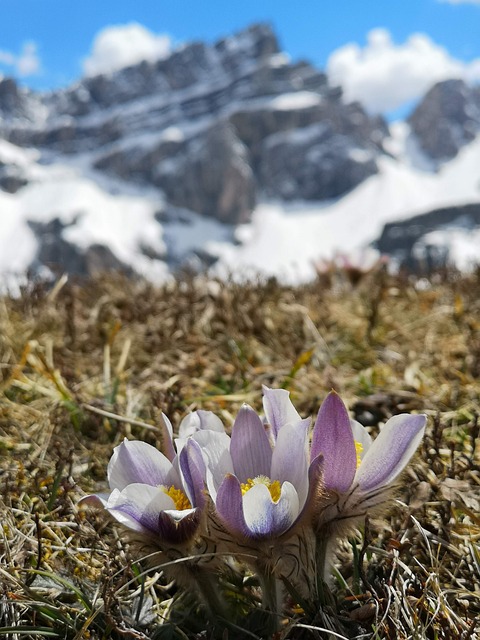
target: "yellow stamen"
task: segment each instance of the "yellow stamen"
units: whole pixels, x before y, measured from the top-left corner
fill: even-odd
[[[178,489],[173,486],[167,487],[163,485],[160,485],[160,489],[167,495],[171,497],[175,505],[175,509],[179,511],[192,508],[192,506],[185,493]]]
[[[357,468],[358,468],[362,460],[361,455],[363,452],[364,447],[363,446],[360,442],[356,441],[355,442],[356,456]]]
[[[272,498],[273,502],[278,502],[281,494],[281,483],[277,480],[273,481],[266,476],[260,475],[253,479],[249,478],[246,482],[241,484],[242,495],[243,495],[254,486],[260,484],[265,485],[268,489]]]

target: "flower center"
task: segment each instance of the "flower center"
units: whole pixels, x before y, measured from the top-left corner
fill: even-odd
[[[356,463],[357,469],[360,465],[361,461],[361,455],[363,452],[364,447],[363,446],[360,442],[356,441],[355,440],[356,458]]]
[[[173,486],[167,487],[163,485],[160,485],[160,489],[167,495],[172,498],[175,505],[176,510],[180,511],[192,508],[191,504],[185,493],[178,489]]]
[[[242,496],[254,486],[261,484],[265,485],[268,489],[272,498],[273,502],[278,502],[281,494],[281,483],[277,480],[273,481],[266,476],[262,475],[253,478],[255,479],[248,478],[246,482],[241,484]]]

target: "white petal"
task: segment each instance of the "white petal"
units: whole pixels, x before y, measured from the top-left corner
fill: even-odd
[[[115,448],[107,469],[107,476],[111,489],[123,489],[128,485],[134,483],[141,483],[156,486],[162,484],[179,486],[179,477],[168,458],[154,447],[141,441],[129,441],[125,439],[123,443]]]
[[[393,481],[404,468],[416,450],[422,439],[425,429],[426,415],[414,415],[400,414],[389,419],[367,452],[357,471],[354,482],[358,484],[361,491],[371,491],[387,485]]]
[[[216,498],[216,494],[220,485],[227,474],[234,474],[233,465],[229,449],[230,445],[230,438],[227,434],[209,430],[203,430],[195,433],[192,438],[200,445],[206,466],[206,479],[208,491],[214,501]]]
[[[273,389],[263,386],[263,404],[265,415],[275,437],[284,425],[301,421],[301,418],[290,399],[290,393],[284,389]]]
[[[122,491],[114,490],[110,496],[106,506],[109,511],[118,521],[135,530],[140,531],[156,531],[158,524],[158,516],[161,511],[168,510],[175,510],[175,504],[172,498],[159,488],[139,483],[129,485]]]
[[[254,536],[266,537],[279,535],[284,532],[292,525],[299,514],[299,501],[297,493],[294,487],[289,482],[285,482],[282,486],[280,498],[277,503],[273,502],[271,495],[267,487],[263,484],[255,485],[244,494],[243,499],[243,506],[245,521],[248,527]]]
[[[308,430],[310,419],[297,421],[297,423],[284,425],[278,433],[276,444],[273,452],[272,459],[271,476],[272,480],[278,480],[282,483],[287,481],[295,487],[302,507],[307,497],[309,483],[308,474],[308,448],[307,446]]]
[[[106,493],[102,493],[100,494],[92,494],[85,496],[79,500],[78,505],[81,506],[90,506],[96,508],[106,507],[110,494]]]
[[[372,444],[372,439],[370,435],[362,424],[352,419],[351,418],[350,422],[352,429],[354,440],[358,443],[362,445],[362,449],[359,453],[361,461]]]
[[[179,436],[182,438],[186,438],[191,436],[196,432],[202,430],[211,430],[219,432],[224,432],[225,430],[222,421],[213,412],[209,411],[198,410],[198,411],[193,412],[184,417],[179,427]]]

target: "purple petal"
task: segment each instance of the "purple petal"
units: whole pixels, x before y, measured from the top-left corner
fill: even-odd
[[[356,451],[350,421],[347,410],[341,399],[335,392],[331,392],[321,406],[314,428],[311,449],[311,460],[321,453],[324,457],[323,476],[323,481],[326,488],[342,492],[347,491],[351,485],[356,472]]]
[[[271,470],[271,479],[280,481],[280,483],[287,481],[291,483],[295,488],[298,494],[302,507],[307,497],[308,487],[308,465],[307,448],[308,428],[310,424],[310,419],[306,419],[292,424],[287,424],[282,427],[278,434],[276,445],[273,452]]]
[[[158,517],[160,512],[166,509],[175,509],[175,504],[171,497],[169,496],[159,488],[139,483],[130,484],[121,492],[117,489],[113,490],[107,503],[106,508],[117,520],[129,528],[145,533],[149,532],[158,533]]]
[[[307,503],[312,500],[316,500],[316,496],[318,495],[318,488],[322,489],[324,487],[323,480],[323,476],[324,458],[320,453],[317,457],[312,460],[309,467],[308,472],[309,489],[307,499],[305,505],[307,508]]]
[[[222,421],[211,411],[198,410],[187,415],[182,421],[179,428],[179,436],[182,438],[186,438],[193,435],[196,432],[200,430],[211,430],[219,432],[224,432],[225,430]]]
[[[129,441],[125,439],[122,444],[116,447],[107,468],[107,476],[111,489],[123,490],[128,485],[134,483],[142,483],[147,485],[156,486],[162,484],[169,486],[174,485],[180,488],[180,481],[177,473],[166,456],[149,444],[139,441]]]
[[[357,472],[355,479],[361,491],[370,491],[388,484],[392,482],[404,468],[416,450],[423,437],[426,421],[426,415],[416,415],[400,414],[389,419],[365,455]]]
[[[243,511],[243,498],[239,480],[233,474],[228,474],[224,479],[218,490],[216,497],[216,508],[219,515],[227,529],[234,534],[246,537],[250,537],[250,532],[246,524]]]
[[[301,421],[301,418],[289,398],[290,394],[286,389],[273,389],[263,386],[263,404],[265,415],[274,435],[275,440],[278,433],[284,425]]]
[[[181,544],[194,535],[199,523],[202,512],[198,509],[187,509],[180,511],[176,510],[174,502],[171,497],[166,494],[159,488],[141,484],[130,484],[121,493],[117,490],[113,491],[106,506],[107,510],[120,522],[129,528],[139,532],[159,536],[162,541],[172,544]]]
[[[296,490],[289,482],[285,482],[282,486],[280,498],[277,503],[273,501],[269,490],[264,484],[256,484],[243,495],[243,509],[245,521],[252,537],[257,538],[275,537],[283,533],[292,526],[300,513],[299,500]]]
[[[184,479],[184,483],[187,495],[193,506],[202,508],[205,504],[204,483],[206,472],[205,464],[200,446],[194,440],[189,439],[186,445],[182,450],[179,456],[180,469]]]
[[[242,483],[261,475],[270,477],[272,454],[270,443],[261,420],[254,410],[247,405],[243,405],[238,414],[233,426],[231,438],[230,451],[236,476]]]
[[[200,509],[190,509],[182,511],[164,511],[159,513],[158,524],[158,534],[162,540],[170,544],[183,544],[192,538],[199,526],[202,513]]]

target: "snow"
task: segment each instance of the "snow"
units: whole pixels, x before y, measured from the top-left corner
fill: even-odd
[[[262,201],[255,210],[251,222],[236,229],[190,212],[168,209],[169,222],[159,222],[154,215],[165,206],[163,194],[155,189],[145,190],[110,178],[89,168],[87,156],[41,163],[37,151],[20,149],[6,142],[0,142],[0,157],[22,166],[32,181],[14,195],[0,191],[0,274],[24,273],[36,256],[36,241],[27,221],[45,222],[56,217],[70,226],[63,233],[66,240],[84,248],[93,243],[105,244],[123,261],[154,282],[160,282],[169,276],[169,269],[165,261],[145,256],[145,246],[151,255],[166,256],[174,267],[195,251],[204,250],[219,258],[211,272],[221,275],[273,275],[289,282],[307,281],[315,276],[314,262],[334,259],[339,253],[350,257],[363,250],[381,235],[384,224],[446,206],[480,202],[480,137],[465,147],[457,157],[434,172],[423,161],[406,126],[396,126],[389,149],[396,157],[383,156],[379,162],[379,172],[340,199],[315,203]],[[421,252],[425,245],[448,246],[451,258],[462,268],[467,268],[480,259],[480,229],[459,229],[458,224],[451,228],[439,230],[429,235],[416,249]],[[167,129],[162,134],[171,139],[181,139],[184,134],[183,127]]]
[[[416,255],[420,258],[425,255],[427,246],[430,250],[435,247],[440,255],[445,252],[445,247],[448,247],[448,262],[454,265],[463,272],[467,272],[473,269],[479,264],[480,260],[479,250],[480,244],[480,229],[471,230],[459,228],[446,228],[437,230],[426,235],[420,242],[415,245],[413,249]]]
[[[268,101],[271,108],[278,110],[306,109],[320,104],[323,98],[317,93],[306,91],[299,91],[297,92],[287,93],[273,98]]]
[[[28,166],[34,161],[39,158],[40,154],[36,149],[23,149],[12,144],[5,140],[0,139],[0,162],[7,164],[12,164],[23,167]]]
[[[140,274],[155,282],[161,282],[171,276],[165,260],[149,258],[145,253],[157,256],[167,256],[173,264],[177,265],[193,252],[202,249],[209,239],[225,241],[233,235],[231,228],[211,219],[205,219],[191,212],[179,212],[181,220],[163,225],[156,220],[155,214],[164,207],[163,195],[155,189],[145,190],[106,177],[89,169],[84,157],[41,165],[36,162],[39,154],[27,152],[8,143],[1,143],[0,158],[7,156],[23,165],[36,179],[13,195],[0,191],[0,272],[2,279],[0,291],[16,281],[10,278],[25,273],[34,260],[37,252],[37,242],[28,222],[46,223],[57,218],[67,226],[62,235],[65,240],[83,249],[93,244],[100,244],[109,247],[119,260],[132,267]],[[181,136],[181,130],[173,129],[166,134],[173,138]]]
[[[386,157],[380,160],[380,172],[365,181],[347,195],[333,202],[319,204],[262,202],[255,211],[251,223],[240,229],[237,237],[243,243],[235,247],[228,243],[210,243],[209,249],[220,258],[216,270],[219,275],[246,272],[278,277],[289,282],[308,281],[315,273],[313,262],[321,258],[331,259],[339,252],[352,252],[368,245],[379,237],[385,224],[392,221],[404,219],[445,206],[480,202],[480,137],[469,145],[453,160],[434,173],[416,168],[416,158],[404,159],[400,161]],[[477,244],[477,255],[480,262],[480,251]]]

